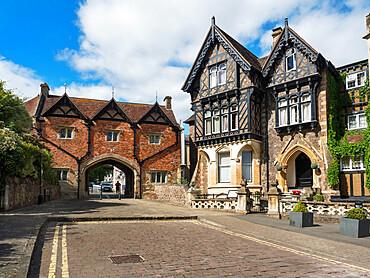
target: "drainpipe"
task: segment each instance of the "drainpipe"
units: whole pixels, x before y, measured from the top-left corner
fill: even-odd
[[[265,142],[266,160],[266,167],[267,181],[266,185],[267,189],[267,193],[269,190],[269,162],[268,139],[268,98],[269,94],[267,92],[265,99],[265,105],[266,129]]]

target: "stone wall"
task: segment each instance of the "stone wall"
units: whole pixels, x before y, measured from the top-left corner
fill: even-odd
[[[186,205],[186,195],[187,187],[188,186],[184,185],[170,184],[172,185],[155,185],[154,191],[155,195],[154,193],[151,198],[153,199],[157,199],[177,204]]]
[[[5,189],[3,192],[2,201],[2,209],[7,211],[8,210],[13,210],[33,205],[38,204],[38,199],[40,187],[39,181],[34,179],[30,177],[25,178],[11,177],[5,177]],[[43,194],[46,194],[45,201],[49,201],[61,198],[60,197],[60,185],[43,184],[42,188]]]

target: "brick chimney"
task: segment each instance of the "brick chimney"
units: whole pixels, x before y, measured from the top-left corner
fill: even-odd
[[[45,83],[44,83],[40,85],[41,89],[41,94],[45,96],[45,98],[48,98],[49,97],[49,93],[50,89],[48,85]]]
[[[164,99],[165,107],[167,110],[172,110],[172,97],[170,96],[166,96]]]
[[[277,42],[279,36],[282,32],[282,28],[281,27],[277,27],[272,30],[273,31],[272,35],[273,39],[273,48]]]

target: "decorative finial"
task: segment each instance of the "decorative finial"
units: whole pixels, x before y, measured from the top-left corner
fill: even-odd
[[[114,97],[114,86],[112,86],[112,100]]]
[[[156,92],[156,103],[157,101],[157,90]]]
[[[215,16],[212,16],[211,22],[213,26],[214,24],[215,26]]]
[[[67,89],[66,82],[64,83],[65,91],[65,95],[67,93]]]
[[[211,20],[211,21],[212,26],[211,24],[212,31],[212,43],[214,43],[215,37],[215,16],[213,16]]]
[[[288,24],[288,18],[285,18],[285,25],[287,28]]]

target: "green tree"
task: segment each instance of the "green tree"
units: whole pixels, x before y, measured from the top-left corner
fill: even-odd
[[[89,181],[92,182],[98,181],[100,182],[104,180],[104,177],[112,173],[112,166],[110,165],[105,164],[94,169],[89,172]]]
[[[32,119],[25,108],[23,104],[24,99],[22,99],[17,96],[10,90],[4,88],[5,82],[0,80],[0,122],[3,122],[4,125],[19,134],[23,134],[30,131],[32,124]]]

